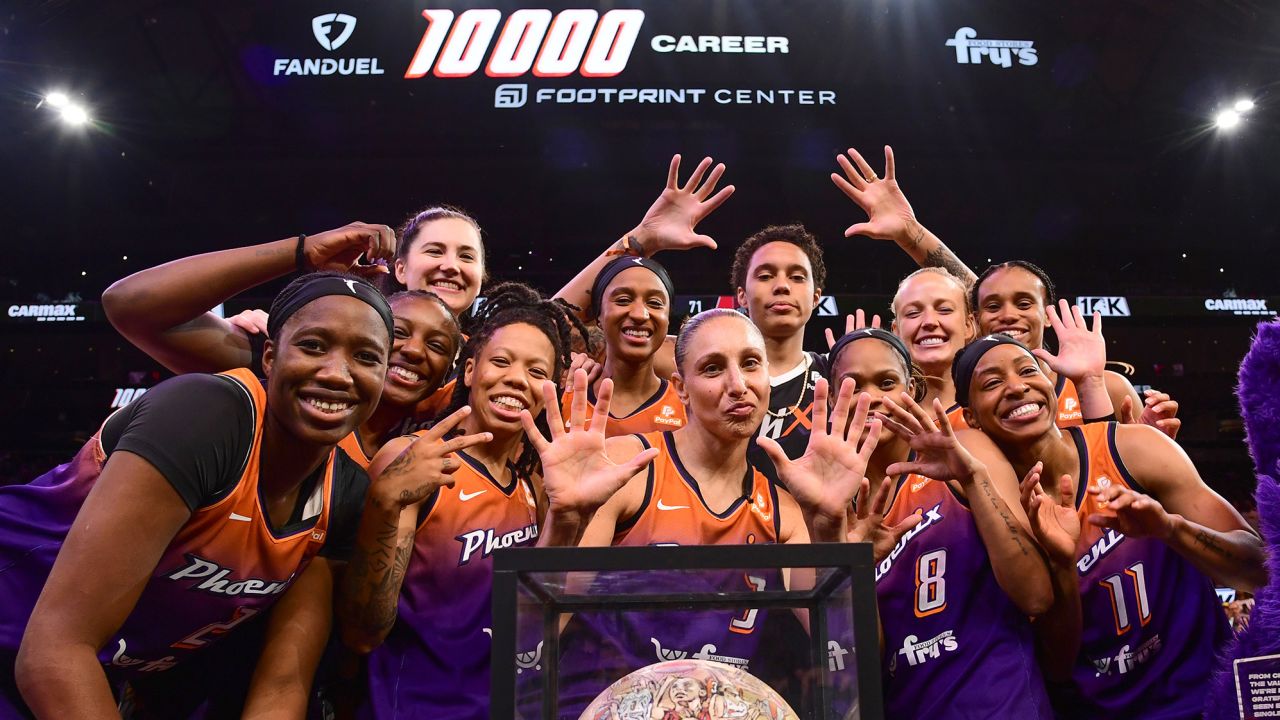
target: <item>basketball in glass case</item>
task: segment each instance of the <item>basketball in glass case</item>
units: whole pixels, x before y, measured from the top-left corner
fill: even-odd
[[[773,689],[746,671],[724,664],[701,660],[674,660],[651,665],[626,675],[597,696],[578,720],[798,720],[796,713]]]

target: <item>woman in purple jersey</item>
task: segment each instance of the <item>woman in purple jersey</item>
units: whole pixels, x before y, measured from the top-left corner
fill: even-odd
[[[391,311],[382,295],[365,281],[351,275],[317,274],[301,277],[277,295],[264,360],[265,386],[244,370],[221,375],[188,375],[167,380],[108,419],[75,459],[27,485],[0,488],[0,656],[0,716],[103,717],[117,715],[114,687],[126,679],[155,675],[200,654],[246,620],[270,608],[266,648],[258,661],[245,716],[304,712],[311,676],[328,632],[334,574],[349,549],[367,481],[365,475],[335,450],[336,443],[369,416],[382,390],[392,331]],[[141,716],[173,708],[137,708]]]
[[[886,524],[913,528],[896,544],[882,534],[876,539],[877,587],[883,642],[886,715],[895,718],[1051,718],[1028,618],[1048,611],[1053,599],[1047,568],[1018,499],[1017,477],[987,436],[972,430],[952,431],[936,400],[934,418],[915,404],[923,395],[923,382],[901,338],[879,328],[863,328],[844,335],[831,349],[831,383],[853,382],[855,389],[871,397],[870,414],[885,419],[885,428],[867,465],[866,477],[874,479],[859,511],[885,518]]]
[[[347,645],[369,654],[369,693],[360,715],[367,717],[444,717],[480,720],[488,717],[489,643],[487,631],[493,548],[573,543],[594,510],[654,455],[642,452],[613,465],[602,453],[611,383],[603,383],[595,423],[584,433],[586,375],[576,372],[572,429],[565,433],[553,382],[569,364],[570,334],[583,328],[561,303],[546,300],[528,286],[507,283],[492,289],[479,315],[479,328],[464,348],[453,413],[423,439],[434,440],[455,427],[466,435],[441,448],[411,437],[392,440],[373,461],[370,497],[362,517],[356,555],[340,595],[339,616]],[[549,426],[552,442],[542,439]]]
[[[1026,478],[1024,496],[1038,537],[1051,556],[1058,588],[1058,603],[1079,603],[1080,621],[1074,626],[1044,623],[1040,627],[1047,673],[1073,681],[1055,700],[1055,709],[1064,717],[1178,718],[1199,716],[1216,648],[1226,634],[1226,622],[1213,591],[1213,582],[1250,590],[1266,582],[1261,541],[1236,510],[1206,485],[1184,451],[1152,426],[1096,423],[1061,430],[1055,424],[1055,389],[1032,353],[1016,340],[1002,334],[982,337],[964,349],[953,369],[966,420],[987,434]],[[1039,477],[1057,478],[1052,498],[1036,486]],[[1071,582],[1078,583],[1079,596],[1067,596]]]

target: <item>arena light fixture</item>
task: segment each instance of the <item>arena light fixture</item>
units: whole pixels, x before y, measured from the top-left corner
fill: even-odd
[[[1215,116],[1214,121],[1216,128],[1223,130],[1231,130],[1237,127],[1240,123],[1242,119],[1240,113],[1233,109],[1228,109],[1220,112]]]
[[[71,102],[65,93],[58,91],[54,91],[47,94],[44,98],[45,103],[54,108],[60,109],[65,107]]]
[[[70,104],[60,110],[60,114],[63,121],[74,127],[82,126],[89,122],[90,118],[89,114],[83,107],[76,104]]]
[[[66,124],[72,127],[79,128],[89,123],[92,119],[87,108],[74,100],[66,92],[54,90],[47,93],[40,104],[47,106],[58,114],[61,120]]]
[[[1239,99],[1234,103],[1233,108],[1237,113],[1243,114],[1248,112],[1254,108],[1254,102],[1251,100],[1246,98],[1244,99]]]

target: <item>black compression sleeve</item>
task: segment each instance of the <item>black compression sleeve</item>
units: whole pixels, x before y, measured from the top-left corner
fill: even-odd
[[[326,542],[318,554],[334,560],[346,560],[354,548],[355,540],[369,483],[368,474],[339,449],[335,461],[333,503],[330,510],[330,519]]]
[[[193,511],[217,500],[239,480],[253,441],[254,423],[252,401],[246,390],[229,377],[192,373],[164,381],[111,417],[104,426],[101,438],[106,454],[124,450],[139,455],[160,471]]]

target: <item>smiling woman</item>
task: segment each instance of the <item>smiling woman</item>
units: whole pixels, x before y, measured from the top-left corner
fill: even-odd
[[[0,613],[0,714],[21,716],[27,707],[41,717],[107,716],[116,713],[113,692],[127,679],[158,673],[190,660],[249,619],[274,607],[245,710],[249,715],[266,705],[301,715],[328,632],[335,561],[344,559],[352,543],[368,478],[335,445],[369,417],[382,391],[393,323],[389,306],[376,288],[354,276],[320,273],[299,278],[278,296],[263,359],[265,386],[244,369],[217,375],[190,374],[167,380],[107,419],[74,459],[24,486],[0,487],[0,591],[6,599]],[[215,676],[231,668],[211,668]]]

